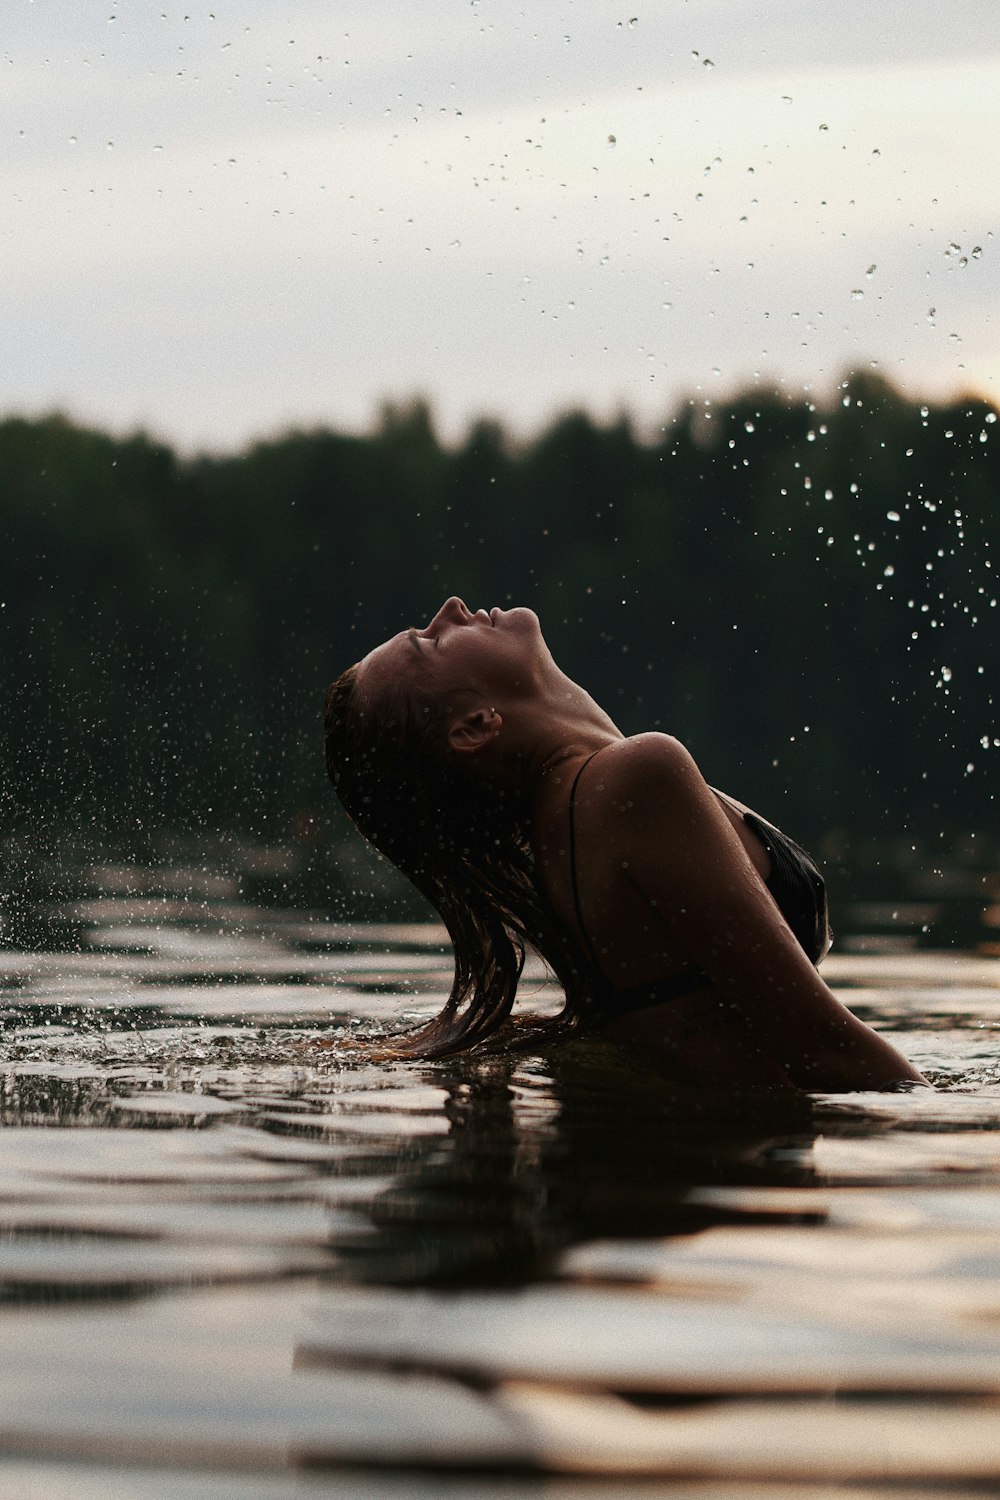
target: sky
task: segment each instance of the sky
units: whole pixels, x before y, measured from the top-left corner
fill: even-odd
[[[228,450],[296,426],[367,430],[385,402],[427,397],[442,435],[456,441],[475,418],[493,416],[524,436],[575,405],[604,420],[625,411],[651,432],[685,399],[714,401],[750,383],[827,397],[850,370],[876,368],[911,394],[938,399],[971,390],[1000,401],[1000,32],[994,0],[627,0],[280,0],[102,0],[7,0],[0,43],[0,249],[5,305],[0,413],[61,411],[116,432],[142,427],[188,451]]]

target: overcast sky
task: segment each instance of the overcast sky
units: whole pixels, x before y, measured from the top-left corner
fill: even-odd
[[[623,408],[654,425],[683,394],[709,400],[751,380],[826,393],[848,368],[875,366],[912,393],[935,397],[971,388],[1000,399],[1000,28],[996,0],[628,0],[533,0],[209,0],[6,0],[0,44],[0,231],[5,309],[0,411],[58,408],[120,431],[141,424],[186,448],[229,448],[292,424],[367,428],[382,401],[426,394],[449,438],[479,414],[496,414],[524,433],[573,403],[607,416]]]

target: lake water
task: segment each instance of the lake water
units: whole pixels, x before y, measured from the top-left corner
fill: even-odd
[[[930,1075],[936,1090],[792,1100],[685,1092],[600,1042],[428,1064],[377,1061],[377,1038],[439,1006],[451,975],[448,953],[430,926],[340,926],[312,913],[244,904],[233,882],[196,871],[93,867],[65,896],[19,912],[0,947],[0,1006],[4,1028],[0,1146],[0,1495],[18,1500],[281,1500],[285,1497],[731,1497],[973,1492],[1000,1476],[1000,959],[995,948],[937,953],[911,938],[862,941],[830,956],[824,971],[833,985]],[[559,999],[533,969],[522,987],[530,1009],[553,1010]]]

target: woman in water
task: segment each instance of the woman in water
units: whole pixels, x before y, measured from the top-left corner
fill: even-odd
[[[822,1090],[884,1089],[923,1078],[893,1047],[838,1002],[814,968],[829,943],[823,882],[808,856],[778,830],[707,784],[680,742],[657,732],[625,737],[594,700],[556,666],[531,609],[475,611],[451,597],[425,628],[401,631],[349,669],[328,689],[325,716],[327,766],[339,798],[359,830],[413,882],[440,914],[455,948],[455,977],[448,1003],[434,1021],[398,1042],[400,1052],[431,1058],[462,1050],[492,1035],[510,1015],[527,945],[539,951],[565,989],[564,1028],[599,1027],[609,1038],[638,1044],[693,1082]]]

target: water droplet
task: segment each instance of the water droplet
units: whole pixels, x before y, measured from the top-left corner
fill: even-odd
[[[820,131],[829,131],[829,126],[825,123],[821,123],[818,127]]]
[[[852,300],[863,300],[864,296],[864,290],[859,288],[855,288],[851,290],[851,296]]]
[[[705,57],[702,61],[702,66],[706,68],[710,69],[714,68],[715,64],[711,58]]]
[[[616,136],[613,134],[609,134],[607,138],[607,143],[608,147],[613,148],[616,146],[617,142]]]
[[[872,277],[875,273],[877,269],[877,265],[873,263],[869,265],[865,273],[866,277]]]
[[[971,254],[971,258],[977,260],[981,258],[983,253],[981,246],[977,245],[973,247]]]
[[[894,510],[887,511],[887,519],[893,523],[898,523],[901,518],[900,513]]]

